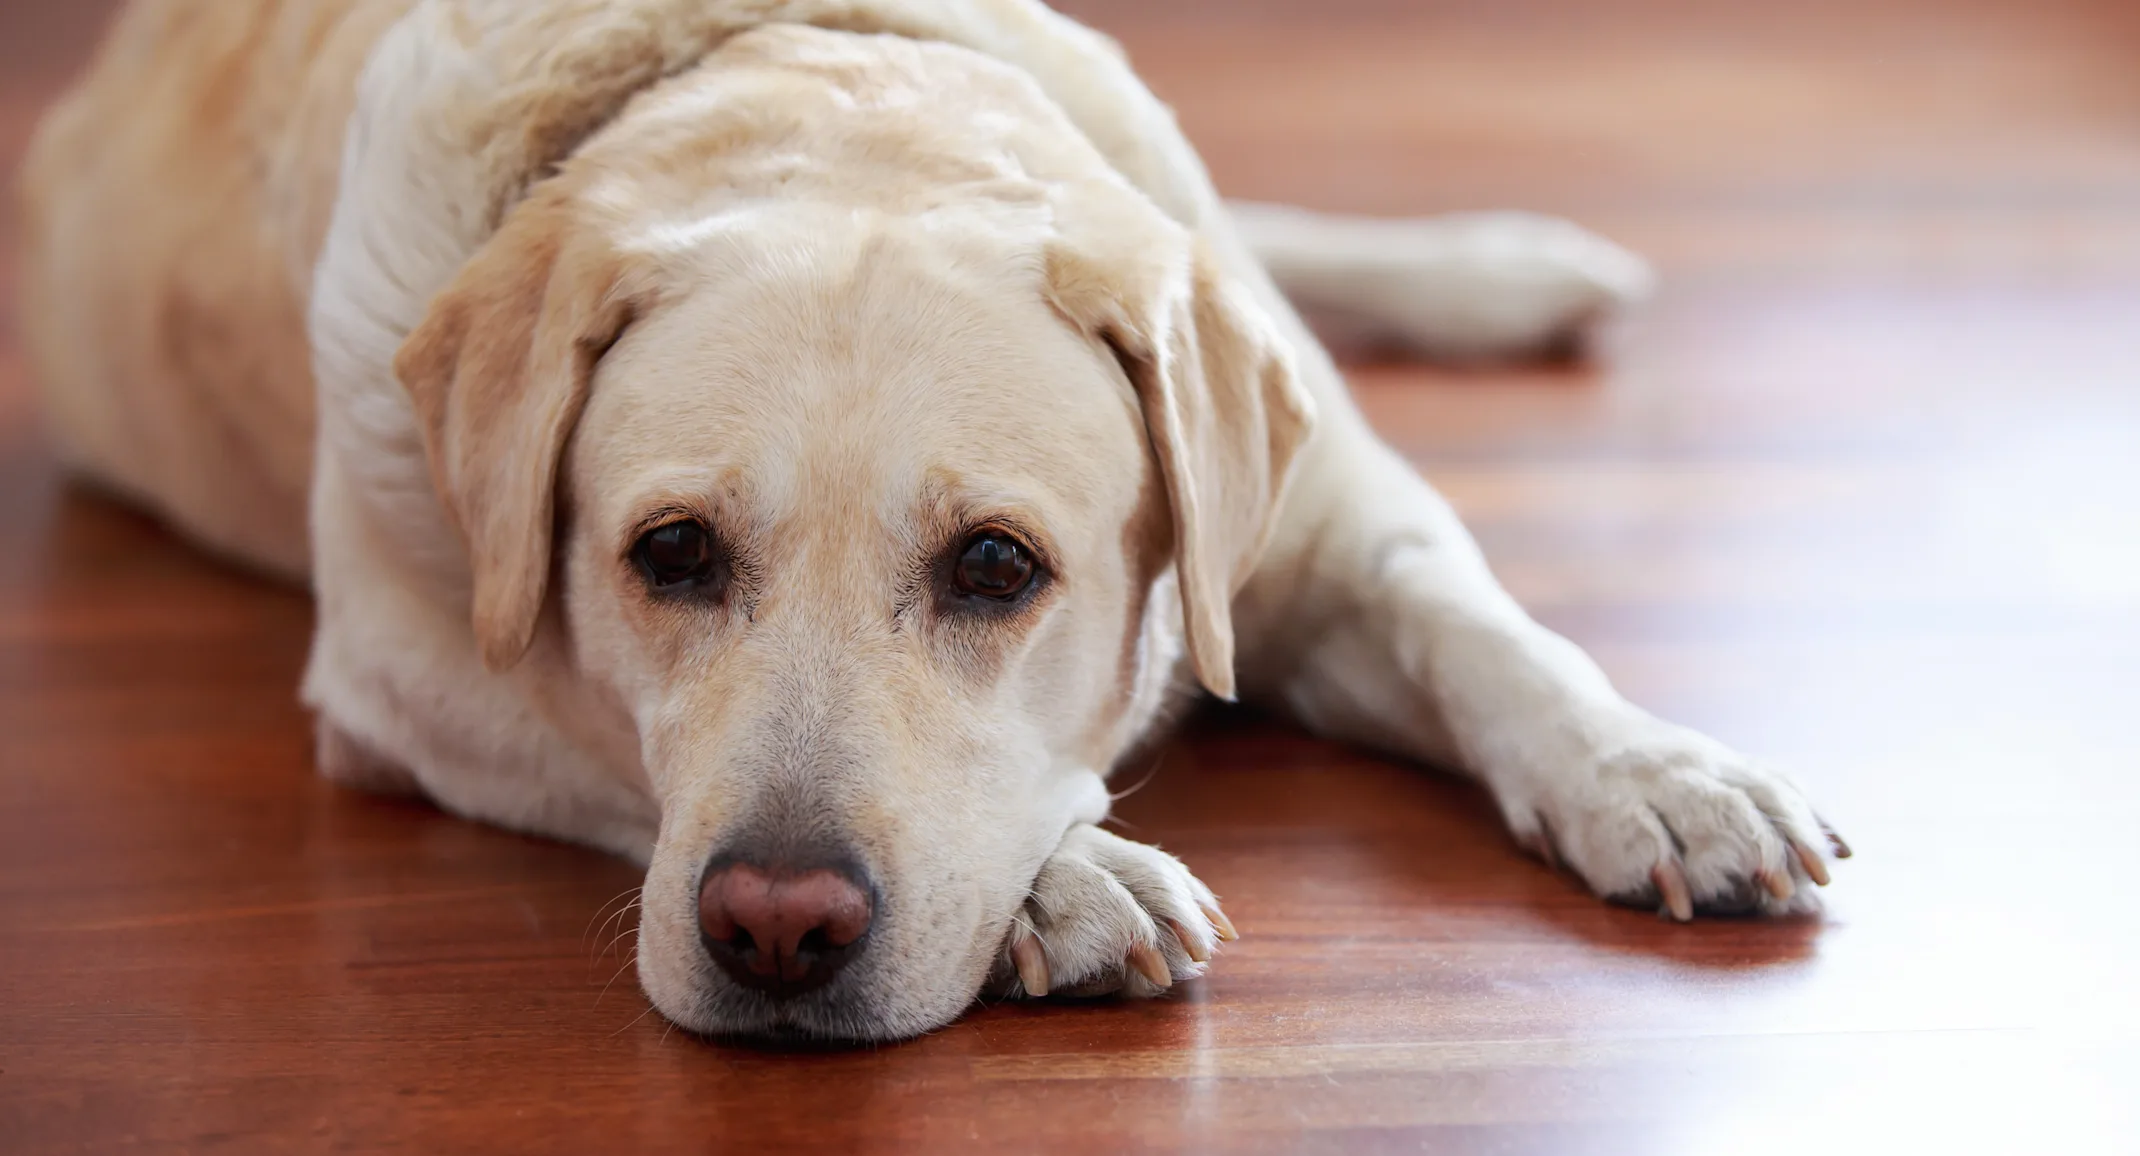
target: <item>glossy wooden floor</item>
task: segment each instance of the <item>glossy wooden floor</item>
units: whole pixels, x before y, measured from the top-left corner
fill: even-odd
[[[1659,259],[1662,297],[1607,341],[1602,368],[1478,374],[1366,365],[1356,378],[1374,417],[1466,510],[1506,579],[1543,617],[1587,645],[1638,700],[1796,767],[1859,853],[1839,868],[1824,921],[1679,925],[1600,905],[1515,849],[1472,788],[1328,747],[1248,716],[1202,719],[1123,817],[1185,857],[1223,894],[1245,937],[1181,997],[1147,1004],[987,1007],[922,1042],[855,1053],[770,1053],[710,1045],[667,1031],[635,992],[611,915],[636,881],[623,864],[327,788],[309,770],[307,720],[292,700],[310,617],[305,598],[220,571],[133,514],[62,485],[41,446],[13,336],[0,337],[0,1151],[894,1149],[1086,1152],[1138,1148],[1481,1152],[2075,1152],[2139,1150],[2140,466],[2140,8],[2126,0],[1825,0],[1809,5],[1281,0],[1190,5],[1088,0],[1073,7],[1121,35],[1234,193],[1387,213],[1512,204],[1575,214]],[[0,156],[11,166],[37,110],[82,57],[99,4],[16,0],[0,8]]]

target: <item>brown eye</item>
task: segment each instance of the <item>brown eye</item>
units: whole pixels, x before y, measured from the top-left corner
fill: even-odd
[[[695,521],[681,520],[657,527],[643,535],[634,548],[635,561],[656,590],[664,592],[705,584],[713,575],[717,559],[710,534],[705,527]]]
[[[997,599],[1008,599],[1023,591],[1032,581],[1034,566],[1030,552],[1015,539],[1000,533],[984,533],[969,541],[957,561],[953,580],[958,590],[966,594]]]

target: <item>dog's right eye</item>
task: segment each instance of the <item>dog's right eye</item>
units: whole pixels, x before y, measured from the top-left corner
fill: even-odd
[[[670,592],[706,585],[714,578],[718,560],[712,537],[705,526],[693,520],[680,520],[656,527],[642,536],[634,548],[634,559],[656,592]]]

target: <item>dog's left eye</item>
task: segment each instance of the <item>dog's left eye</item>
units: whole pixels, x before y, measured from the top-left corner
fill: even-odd
[[[718,559],[710,533],[698,521],[680,520],[659,526],[642,536],[634,547],[634,559],[656,591],[666,592],[705,584],[713,578]]]
[[[1031,554],[1022,543],[1000,532],[986,532],[969,540],[958,559],[953,574],[953,583],[961,593],[1001,600],[1013,598],[1031,584],[1035,568]]]

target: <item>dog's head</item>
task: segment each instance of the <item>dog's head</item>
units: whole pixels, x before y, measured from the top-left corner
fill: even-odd
[[[1104,775],[1154,717],[1182,656],[1218,695],[1233,692],[1229,599],[1258,554],[1309,412],[1272,324],[1178,226],[1119,178],[1021,75],[949,48],[877,43],[834,70],[795,63],[799,31],[727,49],[717,66],[654,91],[523,201],[431,309],[396,361],[420,417],[437,490],[463,532],[472,576],[472,627],[488,666],[509,669],[535,651],[570,672],[572,693],[550,709],[614,715],[660,804],[662,823],[643,893],[639,973],[654,1004],[679,1024],[705,1031],[887,1038],[923,1032],[958,1015],[988,978],[1036,872],[1069,826],[1105,814]]]

